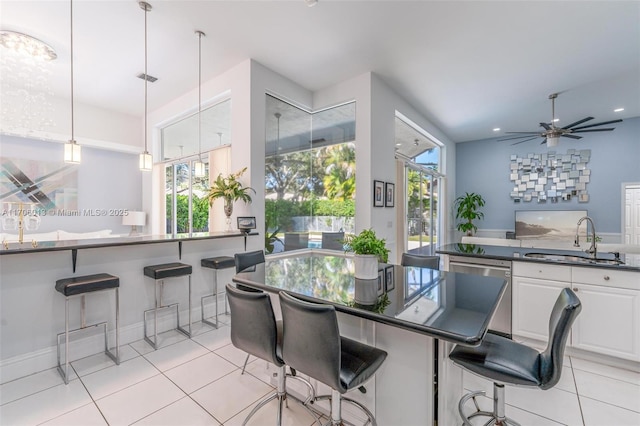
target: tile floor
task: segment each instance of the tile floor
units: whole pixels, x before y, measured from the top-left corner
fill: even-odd
[[[252,359],[244,376],[239,373],[246,354],[231,346],[227,324],[218,330],[194,325],[195,335],[191,340],[173,331],[162,335],[161,349],[154,351],[143,340],[121,347],[122,363],[117,367],[103,354],[72,362],[71,382],[65,386],[56,369],[51,369],[0,385],[0,425],[130,425],[240,425],[254,404],[273,390],[262,362]],[[506,392],[507,412],[524,426],[551,425],[609,426],[640,425],[640,373],[623,370],[568,356],[561,381],[554,389],[545,391],[508,387]],[[284,414],[283,424],[289,426],[304,426],[313,424],[313,418],[297,404],[292,402]],[[252,425],[274,425],[276,404],[272,403],[252,418]],[[491,391],[491,384],[475,376],[464,375],[465,388]],[[481,404],[490,409],[492,400],[482,396]]]

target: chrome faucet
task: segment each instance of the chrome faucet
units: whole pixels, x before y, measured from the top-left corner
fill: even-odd
[[[592,256],[590,257],[595,259],[597,257],[596,234],[595,227],[593,219],[588,216],[583,216],[585,217],[580,218],[577,225],[574,243],[574,247],[580,247],[579,236],[578,232],[581,224],[586,219],[591,225],[591,245],[589,249],[584,251]]]

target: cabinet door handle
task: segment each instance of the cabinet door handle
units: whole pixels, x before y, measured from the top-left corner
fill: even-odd
[[[604,280],[607,281],[611,280],[610,279],[610,277],[608,276],[604,276]]]

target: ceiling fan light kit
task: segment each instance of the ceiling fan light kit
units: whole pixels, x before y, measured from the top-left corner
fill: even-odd
[[[548,147],[556,147],[559,143],[560,137],[564,137],[577,140],[583,138],[575,133],[611,131],[615,128],[606,128],[592,129],[595,127],[624,121],[620,119],[597,123],[581,126],[580,125],[595,118],[590,116],[574,122],[564,127],[556,127],[555,123],[559,121],[555,115],[555,100],[558,96],[558,93],[554,93],[548,96],[552,103],[552,117],[550,123],[540,123],[540,126],[545,130],[541,132],[537,131],[529,132],[504,132],[507,134],[519,135],[498,139],[497,141],[519,140],[510,145],[515,145],[543,137],[542,145],[546,143]]]

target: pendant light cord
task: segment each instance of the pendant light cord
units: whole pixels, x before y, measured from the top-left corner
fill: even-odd
[[[144,81],[144,94],[145,98],[144,111],[144,132],[145,150],[145,154],[148,153],[147,142],[147,111],[148,107],[147,92],[148,81],[147,58],[147,15],[148,11],[147,4],[145,4],[143,9],[145,18],[144,19],[144,72],[145,76]]]
[[[70,50],[71,58],[70,62],[71,78],[71,132],[71,143],[75,143],[74,132],[74,65],[73,54],[74,50],[73,23],[73,0],[70,0]]]
[[[201,61],[202,53],[201,43],[202,37],[204,33],[198,30],[197,32],[199,39],[199,54],[198,77],[199,81],[198,86],[198,133],[199,161],[202,162],[201,151],[201,104],[202,106],[201,99],[201,71],[202,65]]]

